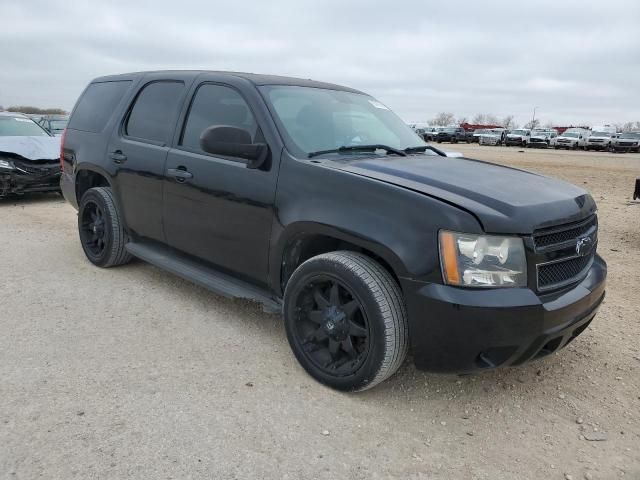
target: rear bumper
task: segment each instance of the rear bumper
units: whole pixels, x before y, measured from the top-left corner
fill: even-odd
[[[605,293],[606,263],[597,255],[593,265],[582,282],[571,289],[558,294],[550,294],[540,297],[530,289],[497,289],[481,291],[457,288],[438,284],[428,284],[406,280],[403,284],[409,315],[411,343],[415,364],[420,369],[437,372],[466,373],[496,367],[518,365],[544,356],[561,349],[586,329],[596,313]]]
[[[66,201],[72,205],[78,211],[78,205],[75,192],[75,184],[73,176],[67,173],[62,172],[60,179],[60,189]]]
[[[60,190],[59,182],[60,176],[60,171],[53,169],[52,173],[45,175],[35,175],[24,173],[18,171],[4,170],[0,170],[0,197],[8,195],[28,193],[56,191]]]

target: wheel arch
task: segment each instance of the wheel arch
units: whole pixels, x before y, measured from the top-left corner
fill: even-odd
[[[309,222],[298,222],[289,226],[282,234],[272,259],[271,277],[273,286],[278,289],[278,293],[282,294],[290,277],[297,267],[305,261],[314,256],[338,250],[347,250],[362,253],[381,264],[393,277],[401,289],[400,278],[407,272],[399,257],[389,248],[376,242],[363,238],[333,227]]]
[[[83,194],[89,189],[96,187],[112,187],[110,177],[107,172],[92,164],[79,164],[75,173],[75,180],[74,184],[76,200],[79,206]]]

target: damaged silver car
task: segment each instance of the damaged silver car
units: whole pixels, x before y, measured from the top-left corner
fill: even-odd
[[[0,198],[8,196],[34,192],[60,191],[59,183],[60,179],[60,138],[53,136],[25,115],[17,113],[5,112],[0,112]]]

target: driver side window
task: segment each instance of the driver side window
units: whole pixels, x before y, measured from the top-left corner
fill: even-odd
[[[184,127],[180,144],[187,149],[204,153],[200,146],[200,135],[209,127],[213,125],[221,125],[237,127],[248,131],[254,141],[257,131],[257,123],[244,99],[236,90],[226,86],[211,84],[203,84],[197,90],[193,98]]]

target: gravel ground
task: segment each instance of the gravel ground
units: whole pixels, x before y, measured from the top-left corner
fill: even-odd
[[[462,377],[424,374],[407,362],[395,377],[369,392],[352,395],[336,393],[315,383],[300,369],[289,349],[280,319],[249,303],[224,299],[141,262],[109,270],[94,268],[85,258],[77,240],[75,211],[55,195],[0,202],[0,479],[214,478],[467,479],[640,479],[640,373],[638,269],[640,262],[640,202],[630,201],[634,178],[640,177],[640,156],[455,145],[447,149],[556,176],[590,189],[600,207],[600,251],[609,263],[608,295],[597,318],[586,332],[562,352],[527,366]]]

